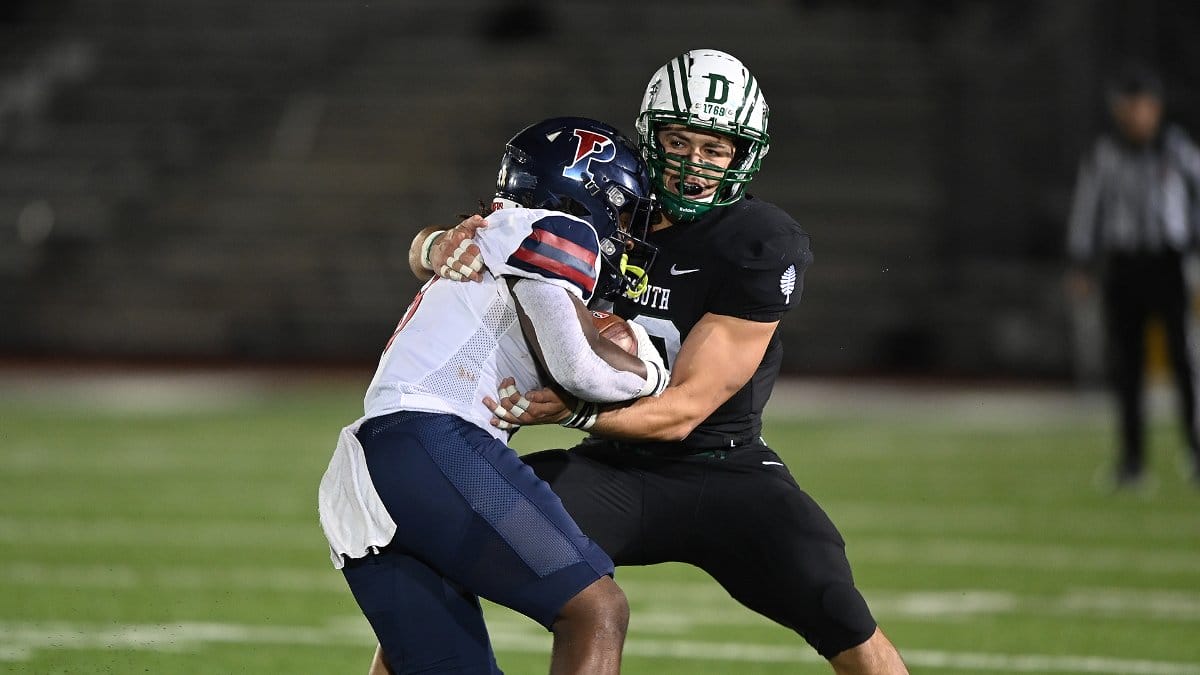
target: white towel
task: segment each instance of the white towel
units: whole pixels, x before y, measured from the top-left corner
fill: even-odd
[[[397,527],[381,500],[370,478],[363,449],[355,434],[366,418],[362,418],[342,429],[332,458],[320,484],[318,498],[320,523],[329,544],[334,568],[341,569],[344,565],[344,556],[351,558],[365,557],[371,547],[383,547],[391,542]]]

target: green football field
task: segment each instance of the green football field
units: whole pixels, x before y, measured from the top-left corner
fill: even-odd
[[[0,673],[364,673],[374,642],[329,556],[316,521],[315,490],[340,427],[357,416],[368,375],[299,378],[288,373],[73,378],[30,371],[0,377]],[[1200,490],[1184,482],[1175,464],[1180,445],[1170,419],[1159,416],[1150,448],[1156,486],[1142,494],[1114,494],[1097,488],[1097,470],[1110,457],[1110,428],[1102,400],[1034,389],[934,391],[808,383],[791,386],[774,401],[765,434],[801,483],[829,512],[844,534],[861,589],[915,673],[1109,673],[1117,675],[1200,675]],[[619,569],[632,610],[624,673],[823,673],[829,670],[798,637],[741,608],[703,574],[682,565]],[[510,674],[546,672],[549,635],[526,618],[490,605],[486,611],[501,666]],[[526,450],[569,442],[565,429],[523,430],[516,445]]]

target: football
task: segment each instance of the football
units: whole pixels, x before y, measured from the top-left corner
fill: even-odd
[[[593,319],[593,324],[602,337],[608,339],[627,352],[635,356],[638,352],[637,339],[627,322],[620,317],[606,312],[592,311]]]

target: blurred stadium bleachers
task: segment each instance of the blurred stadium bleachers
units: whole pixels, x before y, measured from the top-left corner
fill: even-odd
[[[908,371],[940,373],[1062,375],[1070,369],[1065,309],[1057,294],[1059,222],[1076,155],[1094,128],[1094,90],[1077,83],[1102,65],[1094,53],[1070,45],[1102,19],[1105,6],[1001,11],[969,3],[964,10],[938,13],[939,3],[882,3],[693,2],[686,11],[668,3],[505,3],[482,0],[353,4],[322,0],[204,0],[22,3],[0,27],[0,233],[0,356],[371,361],[416,287],[403,262],[410,235],[425,223],[450,223],[488,194],[503,140],[530,121],[558,113],[598,116],[630,131],[643,86],[654,67],[681,50],[708,45],[737,54],[757,73],[772,108],[773,147],[754,191],[788,209],[814,236],[816,255],[801,308],[785,322],[788,370],[805,372]]]

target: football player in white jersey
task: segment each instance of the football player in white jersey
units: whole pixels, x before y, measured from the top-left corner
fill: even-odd
[[[655,250],[644,242],[652,207],[649,177],[634,145],[609,126],[583,118],[554,118],[531,126],[510,139],[500,169],[493,211],[475,241],[491,263],[479,283],[461,284],[432,278],[417,294],[388,342],[366,395],[364,417],[343,429],[319,492],[320,520],[333,557],[380,641],[378,660],[392,672],[497,673],[478,600],[481,596],[530,616],[554,633],[550,673],[617,673],[629,615],[624,595],[612,579],[613,561],[581,532],[552,491],[505,443],[511,430],[490,425],[491,412],[479,403],[511,374],[525,391],[553,382],[583,400],[614,403],[662,393],[669,375],[643,331],[645,360],[598,336],[586,303],[644,291]],[[586,429],[595,419],[583,414],[574,424]]]

